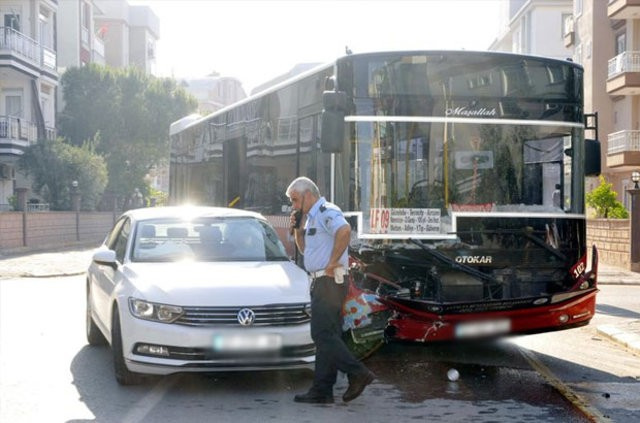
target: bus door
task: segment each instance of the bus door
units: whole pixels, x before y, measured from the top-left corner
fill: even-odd
[[[226,201],[224,206],[239,208],[243,208],[243,194],[245,190],[246,150],[246,139],[243,137],[238,137],[225,142],[223,145],[224,185],[224,192]]]

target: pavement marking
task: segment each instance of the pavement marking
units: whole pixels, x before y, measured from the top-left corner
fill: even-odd
[[[537,372],[562,395],[585,415],[591,421],[597,423],[608,423],[613,421],[590,404],[552,373],[553,372],[540,361],[532,351],[523,348],[519,348],[522,355]]]
[[[123,418],[122,423],[134,423],[141,422],[164,397],[167,393],[176,383],[179,377],[173,377],[171,378],[164,376],[160,380],[147,395],[143,396],[140,400],[135,403]]]

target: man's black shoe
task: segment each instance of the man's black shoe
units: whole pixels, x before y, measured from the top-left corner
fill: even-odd
[[[315,404],[330,404],[334,403],[334,399],[332,395],[323,395],[311,391],[304,394],[295,395],[294,400],[295,402]]]
[[[362,374],[353,376],[349,378],[349,384],[348,388],[343,395],[343,401],[347,402],[351,401],[359,396],[364,390],[366,386],[373,382],[375,376],[372,372],[368,371]]]

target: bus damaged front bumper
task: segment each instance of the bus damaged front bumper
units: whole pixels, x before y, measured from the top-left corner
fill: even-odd
[[[443,313],[429,312],[429,307],[423,303],[412,306],[411,301],[399,301],[391,296],[379,299],[395,313],[389,320],[384,332],[388,340],[420,342],[430,342],[505,336],[509,335],[528,334],[568,329],[588,324],[595,314],[597,287],[598,253],[594,245],[592,252],[592,268],[581,275],[575,285],[573,290],[543,298],[524,300],[529,306],[506,310],[492,311],[479,307],[477,311],[466,313]],[[487,309],[497,304],[488,303]]]

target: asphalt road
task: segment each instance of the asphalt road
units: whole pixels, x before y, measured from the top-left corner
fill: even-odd
[[[306,391],[311,382],[310,372],[269,372],[178,375],[151,379],[145,385],[121,388],[114,380],[109,347],[89,347],[84,337],[84,278],[78,275],[65,277],[4,279],[0,284],[0,421],[7,422],[220,422],[268,421],[289,422],[341,421],[402,422],[421,420],[437,422],[520,422],[524,421],[571,422],[589,421],[585,414],[563,397],[522,351],[526,350],[567,388],[586,400],[602,421],[640,421],[640,390],[638,358],[618,345],[598,337],[595,326],[555,333],[514,338],[493,343],[464,345],[456,344],[432,346],[389,344],[367,361],[368,366],[378,374],[378,378],[361,397],[349,404],[337,403],[328,407],[293,403],[293,394]],[[602,320],[626,308],[625,302],[617,311],[605,305],[622,297],[632,303],[628,288],[617,286],[610,294],[603,290]],[[449,382],[445,375],[450,368],[457,368],[461,376],[457,382]],[[346,388],[347,380],[341,376],[335,390],[337,400]],[[640,286],[632,293],[640,296]]]

